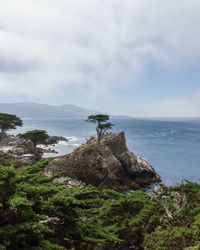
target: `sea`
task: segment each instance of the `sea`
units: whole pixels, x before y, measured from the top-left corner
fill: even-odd
[[[127,144],[128,148],[136,154],[148,160],[155,169],[161,176],[164,183],[168,185],[174,185],[186,180],[196,182],[200,182],[200,119],[139,119],[128,117],[115,117],[110,120],[115,125],[113,128],[113,132],[125,131]],[[54,147],[58,151],[58,155],[61,155],[72,152],[74,148],[85,142],[91,136],[95,136],[95,125],[85,122],[84,118],[76,118],[56,119],[54,118],[44,119],[27,118],[23,119],[24,125],[14,133],[22,133],[29,130],[36,129],[44,129],[51,135],[64,136],[69,139],[69,142],[60,142]]]

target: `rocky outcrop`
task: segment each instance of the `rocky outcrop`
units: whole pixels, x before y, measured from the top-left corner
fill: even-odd
[[[33,143],[29,140],[25,140],[20,134],[16,136],[7,134],[6,133],[0,143],[0,164],[3,165],[9,165],[13,164],[17,166],[23,166],[32,163],[34,151],[34,147]],[[64,137],[60,136],[49,136],[48,140],[46,142],[46,146],[42,145],[38,145],[38,151],[42,157],[44,153],[57,153],[53,147],[55,143],[56,145],[59,141],[63,141],[67,142],[69,140]]]
[[[112,133],[106,134],[102,140],[100,145],[98,145],[95,139],[88,140],[87,143],[80,146],[70,154],[56,158],[48,165],[45,171],[47,175],[57,172],[61,172],[70,177],[95,186],[99,188],[112,188],[119,191],[139,188],[161,180],[160,176],[155,171],[153,167],[145,160],[137,156],[128,150],[126,143],[124,132],[116,134]]]
[[[49,137],[46,141],[47,145],[50,145],[59,143],[59,141],[69,142],[67,141],[70,141],[66,138],[62,136],[49,136]]]
[[[4,135],[3,139],[0,143],[0,165],[7,166],[11,165],[15,165],[17,167],[21,167],[29,165],[32,163],[32,158],[33,146],[32,142],[12,135]]]

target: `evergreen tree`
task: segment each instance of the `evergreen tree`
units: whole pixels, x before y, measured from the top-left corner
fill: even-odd
[[[6,131],[13,129],[16,129],[17,126],[22,126],[23,124],[22,120],[18,117],[15,115],[4,113],[0,113],[0,140],[1,142],[2,138]]]
[[[114,125],[112,123],[108,122],[109,120],[109,115],[101,114],[96,114],[98,115],[94,115],[88,116],[88,117],[86,121],[88,122],[97,124],[96,128],[97,136],[97,142],[99,145],[102,138],[103,135],[109,130],[111,130]]]
[[[33,165],[18,169],[14,167],[4,167],[0,166],[0,249],[3,250],[68,250],[118,250],[125,249],[148,250],[177,250],[182,249],[186,250],[199,249],[200,245],[200,185],[188,182],[177,186],[171,187],[161,186],[159,191],[156,195],[151,196],[142,191],[129,192],[128,194],[120,193],[110,190],[97,190],[93,187],[77,188],[70,189],[66,186],[68,181],[66,175],[64,183],[57,180],[64,175],[61,173],[48,177],[43,174],[45,168],[50,160],[44,160]]]
[[[42,144],[46,145],[46,141],[49,137],[49,136],[47,132],[48,131],[42,130],[31,130],[33,131],[28,131],[20,136],[28,140],[32,141],[34,149],[34,160],[36,161],[40,159],[41,158],[37,147],[38,144]]]

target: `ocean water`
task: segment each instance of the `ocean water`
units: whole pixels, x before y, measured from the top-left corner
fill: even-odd
[[[157,119],[157,120],[126,118],[113,118],[111,122],[115,124],[113,131],[118,132],[124,130],[126,135],[127,144],[130,150],[136,154],[148,160],[154,167],[161,176],[164,183],[169,184],[173,184],[180,183],[183,179],[199,182],[200,180],[200,120],[161,120]],[[95,129],[94,124],[85,123],[84,119],[24,119],[24,126],[15,132],[18,133],[33,129],[46,129],[50,135],[61,135],[69,138],[69,143],[61,142],[55,146],[60,155],[71,152],[76,147],[85,141],[86,139],[95,134]]]

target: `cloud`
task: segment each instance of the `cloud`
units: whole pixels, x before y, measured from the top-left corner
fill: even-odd
[[[45,97],[51,100],[65,91],[66,99],[70,96],[69,89],[73,92],[89,98],[98,98],[103,95],[108,98],[112,98],[115,87],[122,88],[131,85],[137,84],[138,77],[143,74],[150,63],[154,62],[165,68],[172,69],[183,67],[198,60],[200,53],[200,34],[198,30],[200,4],[199,0],[179,0],[175,1],[150,0],[83,0],[9,0],[5,1],[0,0],[0,99],[18,97],[41,99]]]
[[[147,103],[143,105],[141,105],[133,111],[133,115],[136,117],[183,117],[181,118],[188,117],[200,117],[200,108],[199,110],[200,104],[200,91],[197,91],[192,95],[188,97],[182,97],[167,99],[151,103]]]

